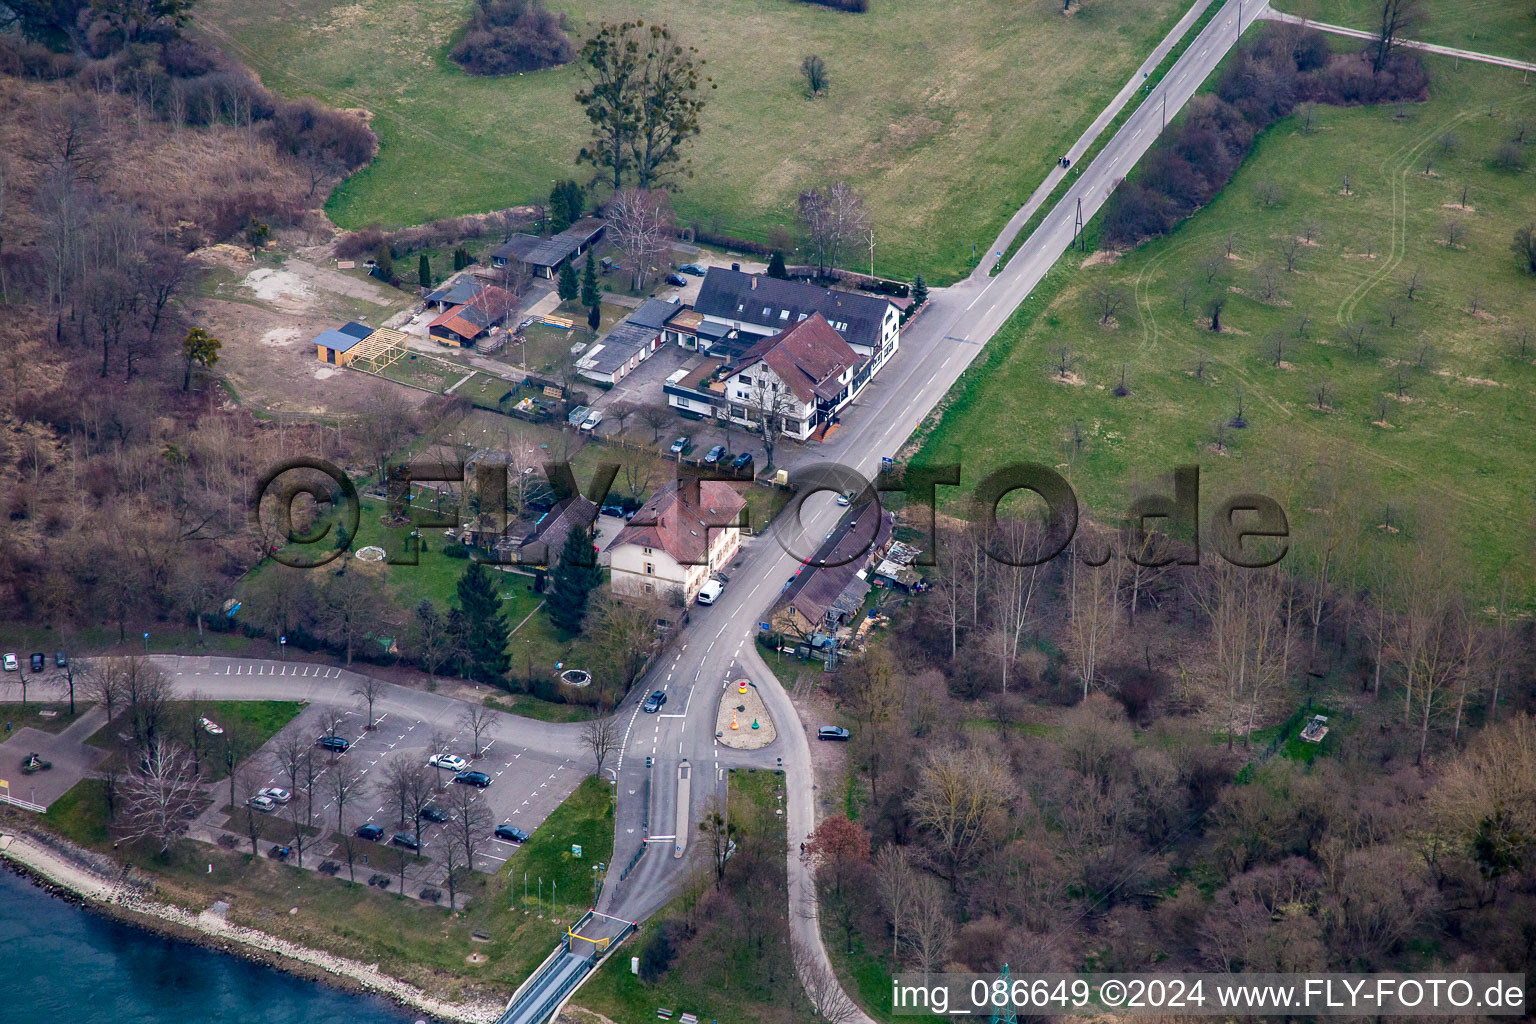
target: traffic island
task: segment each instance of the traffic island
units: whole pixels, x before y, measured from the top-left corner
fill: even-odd
[[[752,750],[767,746],[775,740],[776,734],[774,723],[755,685],[745,678],[731,683],[722,694],[717,719],[716,737],[722,744],[735,749]]]

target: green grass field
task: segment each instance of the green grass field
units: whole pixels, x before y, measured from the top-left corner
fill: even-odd
[[[983,247],[1175,21],[1185,5],[1169,0],[1089,0],[1063,16],[1059,0],[882,0],[861,16],[788,0],[567,0],[550,4],[569,13],[578,43],[600,22],[632,17],[668,22],[704,55],[713,79],[700,137],[690,146],[694,176],[681,182],[675,202],[681,222],[760,240],[772,226],[792,223],[794,197],[804,188],[845,178],[866,193],[876,226],[876,270],[889,276],[951,281],[970,266],[973,243]],[[204,0],[196,22],[250,65],[271,89],[371,111],[382,145],[377,159],[332,194],[327,212],[344,229],[375,223],[394,226],[543,200],[554,180],[589,174],[572,163],[586,136],[586,120],[572,98],[581,78],[575,66],[506,79],[469,78],[445,57],[450,38],[463,22],[471,0],[373,0],[366,4],[280,0]],[[826,60],[832,91],[818,100],[807,99],[798,69],[803,56],[815,53]],[[869,265],[863,247],[844,261],[853,268]]]
[[[192,750],[194,742],[199,764],[208,780],[220,780],[228,777],[225,742],[232,742],[238,757],[243,758],[260,747],[303,710],[304,703],[295,701],[233,701],[172,701],[167,703],[162,732]],[[122,737],[132,730],[125,716],[118,708],[112,724],[99,729],[87,740],[89,744],[122,754],[126,762],[138,756],[131,740]],[[210,735],[196,723],[204,716],[225,730],[222,735]]]
[[[1293,509],[1293,557],[1305,557],[1320,463],[1331,462],[1344,487],[1338,505],[1367,532],[1405,546],[1416,542],[1415,529],[1443,531],[1472,570],[1466,578],[1477,588],[1511,565],[1530,580],[1531,489],[1525,467],[1536,454],[1532,430],[1536,342],[1522,359],[1512,338],[1536,314],[1536,281],[1521,272],[1509,247],[1514,228],[1536,218],[1536,174],[1497,170],[1489,158],[1536,105],[1518,73],[1435,58],[1431,102],[1404,108],[1320,108],[1310,134],[1295,116],[1270,128],[1227,190],[1170,236],[1145,244],[1113,263],[1070,257],[1057,267],[958,385],[916,460],[962,459],[964,488],[1009,461],[1037,461],[1058,467],[1096,518],[1112,521],[1125,512],[1131,492],[1183,463],[1200,463],[1203,516],[1236,491],[1264,490]],[[1095,292],[1118,289],[1126,297],[1109,326],[1098,323]],[[1216,294],[1226,299],[1221,334],[1210,332],[1205,303]],[[1281,182],[1283,198],[1268,207],[1255,199],[1260,182]],[[1311,226],[1313,237],[1286,272],[1284,250]],[[1217,430],[1238,411],[1239,393],[1247,428]],[[1409,302],[1404,283],[1417,271],[1424,285]],[[1361,352],[1344,332],[1364,326]],[[1065,379],[1056,372],[1063,349],[1071,364]],[[1187,309],[1179,294],[1181,282],[1193,282]],[[1123,371],[1130,394],[1114,397]],[[1267,298],[1266,272],[1279,283]],[[1444,523],[1419,517],[1422,506]]]
[[[607,863],[613,851],[614,805],[612,784],[596,776],[588,776],[562,805],[554,811],[508,859],[502,873],[513,890],[510,904],[537,911],[541,879],[545,914],[553,901],[558,916],[576,917],[591,904],[594,865]],[[523,903],[525,874],[527,878],[527,902]],[[573,846],[581,846],[581,856],[573,854]]]
[[[1424,25],[1410,34],[1416,40],[1530,61],[1536,58],[1536,8],[1519,0],[1460,0],[1453,2],[1426,3],[1427,17]],[[1379,29],[1381,0],[1281,0],[1276,9],[1324,22],[1372,31]]]

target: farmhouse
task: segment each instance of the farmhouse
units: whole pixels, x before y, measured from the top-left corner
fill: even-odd
[[[374,329],[352,320],[338,329],[328,329],[313,339],[319,361],[340,366],[348,364],[360,353],[359,345],[373,333]]]
[[[752,346],[759,337],[770,336],[819,313],[865,361],[853,378],[853,394],[857,394],[899,348],[900,310],[888,298],[837,290],[711,266],[706,275],[693,310],[703,317],[699,328],[695,328],[696,348],[735,358]],[[724,335],[718,340],[707,340],[701,327]]]
[[[588,218],[547,239],[527,234],[518,234],[493,250],[491,256],[493,267],[502,268],[511,263],[521,264],[536,276],[552,279],[566,261],[581,255],[604,235],[607,225],[598,218]]]
[[[612,588],[617,595],[652,596],[680,600],[683,605],[691,604],[711,574],[730,562],[740,547],[739,519],[746,502],[731,485],[718,481],[674,481],[660,488],[619,533],[609,548]]]
[[[807,318],[757,343],[740,357],[724,381],[724,415],[734,422],[755,430],[764,416],[785,435],[804,441],[819,429],[836,423],[838,414],[854,397],[856,377],[867,364],[818,311]]]
[[[892,514],[881,509],[878,502],[867,502],[848,512],[785,588],[773,606],[771,620],[777,632],[803,637],[819,634],[832,635],[856,616],[871,588],[867,570],[890,545],[894,522]]]
[[[470,347],[493,327],[501,324],[516,306],[516,298],[502,288],[492,286],[481,289],[469,303],[452,307],[432,321],[428,326],[429,336],[444,346]]]
[[[665,343],[665,329],[668,319],[678,308],[676,304],[650,298],[637,310],[614,327],[609,333],[583,352],[576,364],[579,375],[600,383],[612,385],[619,382]]]

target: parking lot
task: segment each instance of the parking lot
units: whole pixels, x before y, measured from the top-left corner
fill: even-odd
[[[396,831],[414,833],[414,822],[400,821],[398,802],[387,794],[386,772],[391,759],[402,758],[425,765],[432,752],[459,754],[469,762],[469,769],[490,775],[491,784],[483,789],[469,788],[473,801],[486,809],[485,836],[476,851],[474,868],[486,872],[498,871],[517,847],[490,835],[497,825],[510,824],[531,834],[581,781],[584,765],[494,739],[487,739],[479,757],[472,757],[472,732],[462,723],[433,722],[388,714],[379,715],[372,730],[366,730],[366,711],[310,705],[251,759],[263,777],[262,787],[291,787],[274,754],[292,732],[318,740],[324,733],[328,713],[341,712],[343,724],[337,734],[349,741],[349,749],[335,757],[317,750],[325,760],[314,786],[313,821],[323,829],[312,851],[304,859],[304,868],[315,869],[325,860],[346,861],[332,835],[336,825],[336,801],[328,773],[344,761],[361,773],[362,783],[357,793],[346,801],[342,820],[347,834],[370,822],[383,829],[382,847]],[[448,842],[461,841],[453,824],[422,821],[420,860],[413,860],[406,870],[406,894],[416,897],[424,886],[444,889],[444,867],[438,851]],[[219,798],[202,816],[193,837],[214,840],[225,832],[245,841],[244,814],[225,815],[227,799]],[[356,867],[360,878],[376,871],[393,875],[397,863],[392,856],[382,864],[375,847],[367,845]],[[457,795],[452,771],[431,769],[439,778],[441,808],[446,812]],[[278,806],[270,815],[287,821],[285,808]]]

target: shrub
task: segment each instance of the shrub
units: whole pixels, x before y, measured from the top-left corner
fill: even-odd
[[[639,975],[641,980],[649,984],[659,980],[670,968],[676,959],[682,938],[682,929],[678,922],[666,920],[660,922],[640,953]]]
[[[463,37],[451,52],[451,58],[471,74],[493,76],[537,70],[569,63],[575,57],[575,48],[568,35],[565,15],[547,11],[540,0],[482,0],[471,15]]]
[[[276,110],[266,130],[277,149],[312,162],[328,163],[342,170],[352,170],[370,161],[377,149],[377,137],[357,115],[325,108],[308,99],[282,103]]]
[[[455,542],[444,545],[442,552],[445,556],[452,558],[468,559],[469,555],[469,550],[467,546],[461,543]]]

